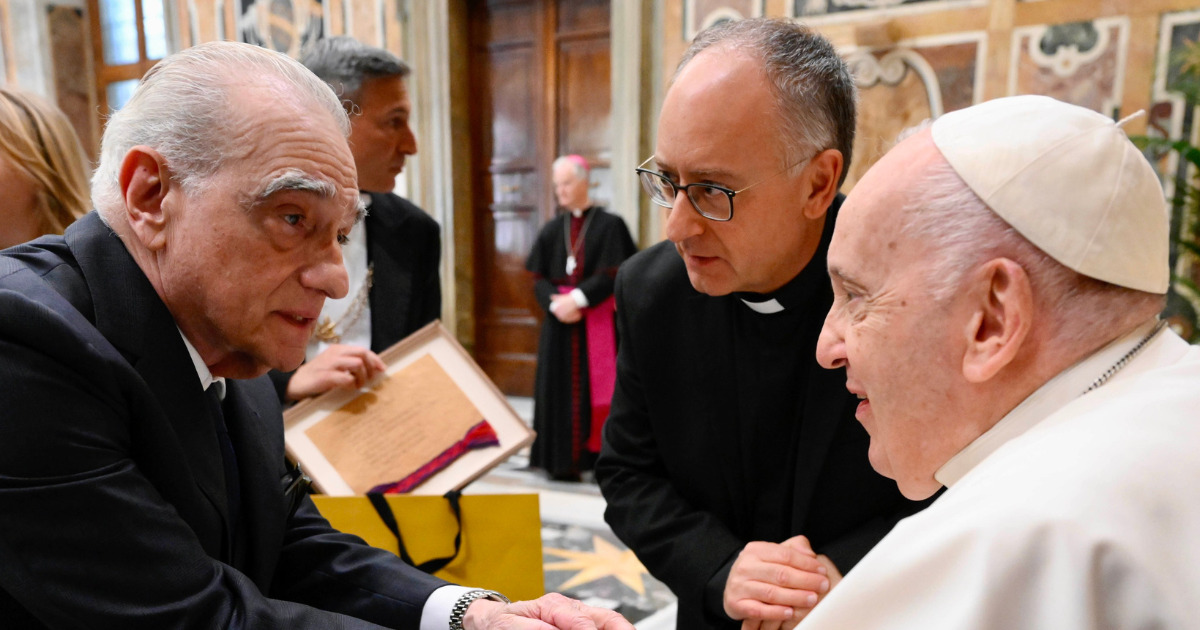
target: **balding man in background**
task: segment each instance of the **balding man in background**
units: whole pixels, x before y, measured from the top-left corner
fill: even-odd
[[[263,374],[270,368],[288,370],[299,365],[324,300],[348,293],[341,247],[362,214],[345,112],[331,89],[301,65],[283,55],[245,44],[215,42],[186,50],[160,61],[146,76],[127,105],[108,121],[92,189],[96,209],[58,237],[46,237],[0,255],[0,574],[0,627],[17,628],[329,628],[633,630],[620,616],[555,595],[511,605],[494,592],[450,585],[327,525],[285,465],[279,400]]]
[[[846,370],[847,389],[862,399],[856,415],[870,435],[872,465],[914,500],[949,488],[929,509],[900,523],[801,624],[801,628],[977,629],[1198,628],[1200,589],[1200,349],[1191,347],[1157,319],[1169,283],[1167,209],[1155,172],[1118,126],[1103,115],[1037,95],[995,100],[946,115],[896,147],[874,166],[847,197],[828,253],[835,298],[817,349],[822,366]]]

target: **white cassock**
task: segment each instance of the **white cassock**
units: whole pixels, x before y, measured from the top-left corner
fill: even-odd
[[[1160,332],[1106,384],[1083,396],[1082,392],[1151,330],[1150,324],[1113,343],[1052,379],[945,465],[935,475],[949,489],[930,508],[899,523],[800,624],[800,630],[914,629],[994,630],[1149,629],[1200,628],[1200,347],[1192,347],[1168,329]]]

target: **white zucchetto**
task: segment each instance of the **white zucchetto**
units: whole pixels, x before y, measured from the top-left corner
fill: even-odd
[[[1166,293],[1169,285],[1169,214],[1159,179],[1148,161],[1113,120],[1097,112],[1042,96],[1027,95],[997,99],[943,115],[931,125],[932,140],[953,169],[995,213],[1041,250],[1067,267],[1082,274],[1117,285],[1156,294]]]

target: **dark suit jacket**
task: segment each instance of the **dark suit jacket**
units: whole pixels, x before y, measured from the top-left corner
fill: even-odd
[[[735,556],[750,540],[735,532],[746,529],[744,472],[750,464],[741,457],[736,380],[730,373],[734,362],[732,310],[748,308],[734,295],[711,297],[692,289],[684,263],[670,242],[662,242],[629,259],[619,270],[615,289],[619,336],[618,379],[595,473],[608,504],[605,516],[615,533],[635,552],[651,573],[672,588],[679,600],[678,629],[738,628],[721,611],[723,589]],[[868,436],[853,416],[858,400],[846,391],[844,370],[822,370],[814,361],[820,317],[816,325],[796,352],[812,357],[804,392],[803,419],[794,449],[795,470],[779,469],[779,475],[794,474],[793,495],[776,499],[791,507],[791,535],[806,534],[816,552],[828,555],[843,572],[848,570],[902,517],[919,507],[903,499],[893,482],[872,471],[867,456]],[[824,256],[840,197],[826,222],[823,244],[804,273],[826,274]],[[831,291],[809,307],[826,313],[832,300]],[[778,383],[771,388],[786,397],[797,383]]]
[[[435,220],[413,203],[392,193],[369,193],[372,201],[365,223],[367,231],[369,263],[374,266],[374,280],[369,297],[371,309],[372,351],[380,352],[441,316],[441,292],[439,268],[441,252],[440,227]]]
[[[440,258],[441,254],[440,227],[435,220],[413,203],[392,193],[369,193],[371,204],[365,222],[368,251],[368,263],[374,267],[373,283],[369,293],[371,320],[371,349],[379,353],[441,316]],[[286,402],[286,391],[292,372],[271,371],[270,375],[280,401]]]
[[[119,239],[92,212],[68,229],[64,237],[46,237],[0,254],[0,524],[0,626],[7,628],[332,628],[417,627],[424,601],[443,582],[404,565],[398,558],[331,529],[306,497],[291,517],[280,481],[285,469],[279,403],[266,379],[227,381],[226,418],[239,465],[243,500],[241,538],[231,549],[220,449],[196,372],[173,319]]]

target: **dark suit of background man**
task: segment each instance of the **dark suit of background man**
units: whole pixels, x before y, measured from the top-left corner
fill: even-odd
[[[618,378],[596,475],[608,504],[605,519],[650,570],[679,596],[678,629],[718,628],[791,626],[905,514],[914,509],[867,461],[868,436],[853,416],[858,401],[844,390],[844,375],[821,370],[814,359],[817,338],[832,298],[825,266],[826,251],[841,198],[837,193],[850,157],[855,125],[855,83],[830,43],[794,23],[762,19],[728,23],[700,34],[684,57],[663,103],[654,155],[638,174],[653,200],[670,209],[665,227],[668,240],[626,261],[616,279],[619,337]]]
[[[560,596],[506,606],[484,591],[454,587],[330,527],[304,493],[287,492],[279,402],[266,379],[234,381],[297,367],[326,297],[343,297],[348,283],[340,249],[361,212],[344,111],[331,89],[291,58],[243,43],[213,42],[169,56],[148,73],[128,104],[106,126],[92,195],[96,209],[67,230],[0,253],[0,555],[0,626],[6,628],[452,628],[465,608],[465,628],[520,628],[528,617],[553,618],[556,626],[632,630],[614,613],[585,607]],[[598,621],[568,626],[585,615]]]
[[[417,142],[409,124],[411,105],[404,82],[411,69],[391,52],[364,45],[350,37],[336,37],[319,40],[300,61],[334,88],[351,118],[349,142],[368,215],[359,230],[355,230],[343,251],[350,280],[348,296],[327,301],[306,352],[306,362],[295,373],[271,372],[271,377],[283,402],[295,401],[340,387],[360,387],[385,367],[376,354],[441,316],[440,257],[440,228],[436,221],[417,206],[391,192],[407,158],[417,152]]]

